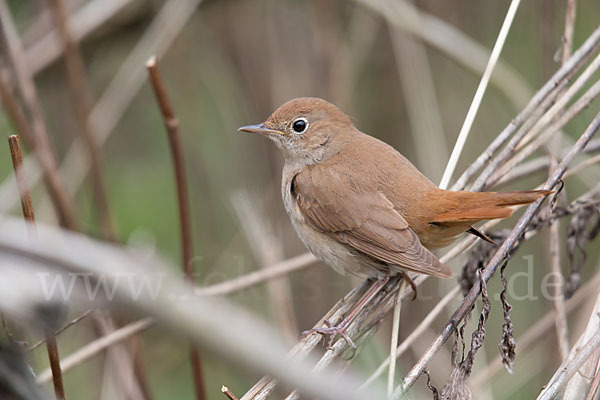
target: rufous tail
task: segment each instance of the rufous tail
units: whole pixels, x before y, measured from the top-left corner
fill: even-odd
[[[505,218],[511,216],[513,212],[511,206],[527,204],[531,203],[540,198],[553,193],[553,191],[543,190],[531,190],[533,191],[495,192],[446,192],[449,196],[445,196],[448,200],[440,205],[439,212],[431,222],[449,224],[456,223],[460,224],[467,223],[474,223],[481,220],[490,219]]]

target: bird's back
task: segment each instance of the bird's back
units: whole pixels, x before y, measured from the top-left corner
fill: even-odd
[[[405,217],[410,224],[410,217],[407,213],[414,203],[419,201],[421,196],[438,188],[415,167],[409,160],[388,144],[357,130],[356,133],[341,151],[321,164],[326,168],[334,168],[347,175],[350,184],[355,186],[359,190],[379,192],[385,195],[394,205],[397,211]]]
[[[521,191],[500,193],[488,192],[449,191],[440,189],[418,170],[410,161],[388,144],[357,130],[341,151],[323,163],[324,168],[332,168],[345,175],[345,181],[356,188],[356,191],[368,191],[383,194],[394,206],[395,210],[401,214],[426,248],[432,249],[444,247],[452,243],[458,235],[469,229],[473,223],[483,220],[509,217],[513,212],[511,206],[530,203],[552,192],[548,191]]]

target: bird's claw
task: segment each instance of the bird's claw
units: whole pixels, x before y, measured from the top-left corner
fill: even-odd
[[[303,332],[299,337],[304,338],[310,334],[315,333],[321,334],[325,336],[329,336],[328,345],[328,349],[332,348],[335,337],[339,334],[348,344],[351,348],[356,349],[357,347],[353,340],[349,336],[347,332],[347,324],[341,324],[337,326],[333,326],[330,321],[326,320],[325,319],[324,323],[327,327],[318,327],[312,328]]]

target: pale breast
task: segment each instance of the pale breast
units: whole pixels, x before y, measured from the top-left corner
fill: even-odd
[[[293,226],[298,236],[311,253],[342,275],[348,273],[362,277],[377,277],[385,275],[385,272],[381,270],[384,266],[372,259],[346,245],[339,242],[330,236],[314,229],[307,224],[297,204],[291,188],[292,180],[297,171],[287,171],[284,169],[282,180],[282,196],[285,209],[289,216]]]

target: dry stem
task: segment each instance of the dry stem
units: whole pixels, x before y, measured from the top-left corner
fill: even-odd
[[[409,372],[403,381],[401,386],[395,391],[395,395],[399,396],[406,391],[413,385],[437,352],[454,331],[464,317],[471,309],[480,292],[480,284],[476,282],[450,320],[445,326],[432,345],[419,361]],[[485,268],[481,273],[481,277],[487,282],[503,262],[541,206],[543,199],[539,199],[528,207],[527,210]],[[575,144],[555,169],[544,185],[543,189],[551,189],[556,185],[574,158],[586,145],[600,127],[600,113],[598,113],[591,123]]]
[[[31,119],[27,123],[28,127],[24,132],[31,133],[31,142],[32,148],[44,172],[47,187],[62,225],[70,229],[77,230],[77,222],[73,206],[65,188],[65,184],[58,170],[57,164],[43,117],[43,113],[32,76],[24,59],[22,45],[8,7],[5,0],[0,0],[0,23],[2,30],[2,36],[4,44],[12,70],[15,75],[17,86],[23,99],[26,112],[21,111],[20,115],[29,115]],[[3,96],[11,93],[10,88],[5,88]],[[24,118],[19,118],[16,123],[22,126]],[[18,104],[18,101],[14,100],[14,104]]]
[[[223,385],[221,389],[222,393],[230,400],[238,400],[238,399],[229,388]]]
[[[556,371],[549,383],[539,395],[537,400],[546,400],[555,399],[569,382],[570,379],[597,350],[600,346],[600,328],[598,321],[600,310],[600,294],[598,294],[594,308],[588,324],[588,328],[573,347],[568,357]],[[574,397],[565,397],[568,398],[576,398]],[[591,327],[592,330],[588,332]]]
[[[571,57],[562,66],[553,76],[531,99],[527,105],[493,141],[487,148],[465,171],[452,187],[452,190],[463,190],[467,185],[469,181],[492,157],[523,123],[536,113],[541,105],[546,102],[548,97],[552,98],[556,94],[554,89],[560,86],[581,68],[586,59],[596,50],[600,47],[600,27],[598,27]],[[512,154],[512,150],[508,146],[497,155],[499,160],[489,165],[480,178],[472,185],[471,190],[481,190],[490,174],[498,168],[502,161]]]
[[[20,141],[18,135],[10,135],[8,140],[15,176],[19,189],[23,214],[25,220],[29,223],[29,232],[31,240],[36,240],[37,236],[35,229],[35,217],[28,185],[23,172],[23,159]],[[46,334],[46,343],[50,366],[52,373],[53,384],[56,397],[58,400],[62,400],[66,399],[63,383],[57,342],[56,338],[52,332],[48,331]]]
[[[181,141],[179,130],[179,124],[163,83],[156,64],[156,57],[152,56],[146,64],[149,74],[150,80],[161,111],[166,129],[172,157],[175,172],[178,202],[180,229],[183,267],[188,282],[193,283],[193,250],[188,190],[187,186]],[[190,356],[197,400],[205,400],[206,394],[202,364],[198,349],[193,344],[190,349]]]
[[[482,100],[492,73],[498,60],[505,41],[519,6],[521,0],[512,0],[504,21],[497,39],[474,97],[463,124],[439,186],[442,189],[447,189],[461,153],[463,149]]]
[[[556,312],[557,311],[553,310],[548,312],[543,316],[533,325],[523,333],[518,336],[517,347],[526,352],[532,348],[555,324]],[[597,291],[600,284],[600,273],[596,273],[595,276],[576,292],[573,297],[566,301],[566,312],[569,313],[580,308],[580,304],[586,300]],[[488,364],[485,369],[481,371],[470,380],[470,384],[473,390],[478,389],[492,378],[503,369],[502,359],[499,354],[495,359]],[[525,355],[521,353],[521,358]]]
[[[121,328],[115,330],[106,335],[96,339],[63,359],[61,363],[61,367],[63,371],[67,371],[80,364],[93,356],[115,344],[128,338],[146,329],[152,325],[154,321],[152,318],[145,318],[127,325]],[[50,370],[45,370],[38,375],[37,382],[41,383],[46,382],[50,379]]]
[[[268,219],[258,208],[248,192],[238,191],[232,195],[232,203],[254,255],[261,265],[266,266],[275,264],[283,259],[283,251],[282,244],[270,228],[263,221]],[[272,279],[267,283],[269,293],[275,318],[285,337],[290,343],[294,343],[298,337],[298,333],[291,294],[290,283],[286,276],[276,280]]]
[[[50,0],[50,6],[64,50],[67,73],[78,121],[81,128],[81,135],[87,148],[90,159],[90,169],[94,199],[99,212],[100,224],[104,237],[111,241],[116,242],[117,238],[109,207],[102,169],[102,158],[100,148],[96,139],[96,134],[89,118],[92,108],[92,98],[87,82],[87,78],[83,59],[78,46],[72,34],[68,19],[67,10],[64,0]]]

